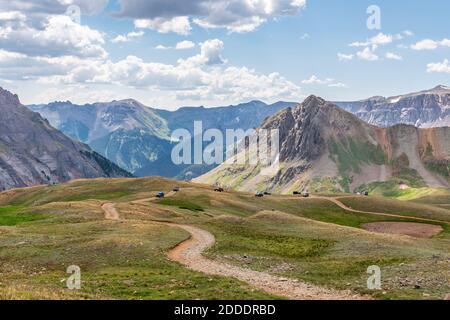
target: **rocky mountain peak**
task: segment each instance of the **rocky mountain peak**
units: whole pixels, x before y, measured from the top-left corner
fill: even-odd
[[[21,104],[19,99],[17,95],[10,92],[0,87],[0,106],[4,107],[9,106],[16,106]]]
[[[308,108],[313,107],[315,108],[324,106],[327,102],[323,99],[314,95],[310,95],[310,96],[306,98],[304,102],[300,105],[304,107],[304,108]]]

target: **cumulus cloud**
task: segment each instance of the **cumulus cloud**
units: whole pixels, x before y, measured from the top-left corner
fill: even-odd
[[[173,32],[182,35],[189,35],[192,29],[188,17],[181,17],[176,17],[165,19],[167,18],[142,19],[135,20],[135,27],[137,28],[154,30],[160,33],[168,33]]]
[[[0,47],[5,50],[13,52],[22,53],[31,56],[56,56],[71,55],[83,57],[94,57],[105,58],[107,54],[102,45],[105,43],[103,34],[86,26],[76,23],[67,16],[61,15],[55,15],[48,18],[43,24],[42,29],[36,29],[25,23],[13,23],[4,28],[0,29]]]
[[[368,47],[363,50],[356,53],[356,55],[359,59],[369,61],[375,61],[379,60],[379,57]]]
[[[385,56],[386,56],[387,59],[394,60],[403,60],[402,56],[399,55],[395,53],[389,52],[387,52]]]
[[[420,51],[425,50],[434,50],[438,48],[439,47],[450,47],[450,39],[444,39],[440,41],[436,41],[431,39],[424,39],[412,45],[411,44],[411,49]]]
[[[182,30],[186,33],[191,27],[190,25],[191,21],[204,28],[224,28],[232,32],[249,32],[254,30],[269,19],[281,16],[289,16],[296,15],[306,4],[306,0],[195,0],[120,0],[121,6],[121,10],[117,15],[124,17],[129,17],[135,19],[141,27],[145,25],[159,32],[175,32],[180,33],[180,27],[176,28],[169,28],[168,25],[174,25],[174,19],[178,19],[182,18],[183,26]],[[176,23],[180,24],[181,20]]]
[[[315,75],[312,75],[311,77],[302,81],[302,84],[309,85],[325,85],[329,87],[342,88],[346,88],[347,86],[346,84],[339,82],[331,78],[321,79]]]
[[[354,55],[352,54],[348,54],[338,53],[337,55],[339,60],[342,61],[349,61],[353,59],[354,57]]]
[[[383,47],[387,47],[392,44],[396,42],[412,36],[415,34],[412,31],[406,30],[400,33],[392,34],[385,34],[381,32],[375,36],[368,39],[364,41],[359,41],[353,42],[348,45],[351,47],[360,48],[357,52],[350,54],[337,53],[339,61],[346,61],[353,60],[355,57],[361,60],[370,61],[375,61],[380,60],[381,53],[376,53]],[[399,55],[392,52],[387,52],[383,54],[386,59],[395,60],[402,60],[403,58]],[[398,44],[397,47],[401,48],[405,46],[404,44]]]
[[[222,56],[224,45],[220,39],[212,39],[201,44],[200,53],[189,58],[179,60],[174,64],[169,64],[147,61],[133,55],[117,61],[77,57],[73,56],[55,57],[30,57],[20,53],[16,53],[0,50],[0,72],[6,80],[11,79],[32,80],[41,85],[56,87],[63,85],[74,86],[85,85],[116,86],[147,90],[148,91],[169,93],[177,99],[229,101],[241,101],[247,99],[301,99],[300,88],[296,85],[277,73],[263,74],[245,67],[230,66]]]
[[[175,47],[175,49],[180,50],[191,49],[195,47],[197,45],[194,42],[185,40],[187,41],[182,41],[177,43]]]
[[[381,33],[379,33],[379,34],[363,42],[354,42],[349,45],[352,47],[361,47],[374,46],[385,45],[393,42],[394,37],[392,35],[388,35]]]
[[[196,65],[217,65],[226,63],[226,60],[222,56],[222,52],[224,48],[224,42],[218,39],[212,39],[200,44],[201,48],[201,52],[197,55],[189,58],[185,60],[181,60],[179,61],[185,64]]]
[[[443,62],[433,63],[429,63],[427,66],[427,72],[430,73],[450,73],[450,61],[447,59],[446,58]]]
[[[74,5],[80,8],[82,14],[93,14],[101,12],[106,6],[109,0],[43,0],[39,1],[21,0],[0,0],[0,12],[15,11],[19,11],[24,14],[31,17],[50,14],[53,15],[57,15],[65,13],[70,6]]]
[[[161,45],[157,45],[155,48],[155,49],[160,50],[168,50],[173,48],[169,46],[167,46],[160,44]]]
[[[130,32],[127,34],[123,35],[119,35],[111,40],[114,43],[122,43],[132,41],[132,40],[143,36],[144,34],[143,30],[138,32]]]

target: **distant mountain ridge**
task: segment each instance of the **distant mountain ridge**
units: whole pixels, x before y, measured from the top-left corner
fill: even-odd
[[[194,107],[185,107],[173,112],[149,108],[134,100],[130,99],[108,103],[98,103],[83,105],[75,105],[69,102],[58,102],[45,105],[32,105],[28,107],[32,110],[38,112],[54,126],[69,136],[89,145],[95,150],[120,166],[138,176],[146,176],[155,175],[185,179],[197,176],[210,170],[211,166],[174,165],[171,160],[171,153],[173,145],[170,140],[172,131],[181,128],[186,129],[193,134],[195,121],[202,121],[204,130],[215,128],[221,130],[241,128],[245,130],[258,127],[264,119],[287,107],[295,105],[295,103],[284,102],[268,105],[259,101],[254,101],[234,106],[212,108]]]
[[[39,114],[31,111],[20,103],[18,96],[0,88],[0,190],[44,184],[50,184],[63,182],[74,179],[108,177],[131,177],[131,174],[127,172],[92,150],[86,145],[71,139],[52,127],[47,120],[43,119]]]
[[[398,124],[408,124],[423,128],[450,126],[450,87],[442,85],[440,85],[432,89],[388,98],[380,97],[373,97],[365,100],[349,102],[335,102],[336,105],[356,115],[361,119],[371,124],[386,127]]]
[[[364,122],[354,115],[318,97],[311,96],[295,108],[286,109],[269,118],[261,125],[260,129],[280,129],[280,169],[268,175],[264,174],[260,165],[235,165],[226,163],[195,180],[197,182],[223,186],[245,191],[268,191],[286,193],[304,189],[320,192],[350,192],[367,188],[369,184],[381,182],[404,183],[413,186],[450,187],[450,128],[421,129],[408,125],[398,125],[387,128],[381,128]]]

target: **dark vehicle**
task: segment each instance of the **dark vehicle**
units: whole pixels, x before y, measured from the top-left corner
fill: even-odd
[[[363,196],[369,196],[369,192],[367,191],[366,190],[363,194],[365,195]]]
[[[180,191],[180,187],[174,187],[173,190],[173,192],[179,192]]]
[[[156,196],[156,198],[164,198],[165,196],[166,195],[162,192],[159,192]]]
[[[220,187],[216,188],[213,190],[216,192],[224,192],[224,189]]]
[[[295,192],[294,190],[293,195],[300,195],[300,192],[296,191]]]
[[[271,193],[269,192],[264,192],[264,195],[271,195]]]
[[[257,193],[256,193],[255,197],[261,197],[259,198],[264,197],[264,193],[260,192],[259,192]]]

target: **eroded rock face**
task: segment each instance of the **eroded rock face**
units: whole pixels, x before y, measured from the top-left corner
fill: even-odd
[[[55,129],[37,113],[30,111],[20,103],[18,96],[0,88],[0,190],[18,187],[23,187],[41,184],[52,184],[80,178],[119,177],[131,176],[130,174],[94,152],[86,145],[74,141]]]
[[[338,106],[356,115],[365,122],[383,127],[387,127],[399,124],[408,124],[423,128],[450,126],[450,87],[441,86],[426,91],[388,98],[380,97],[375,97],[365,100],[353,102],[335,102]]]

